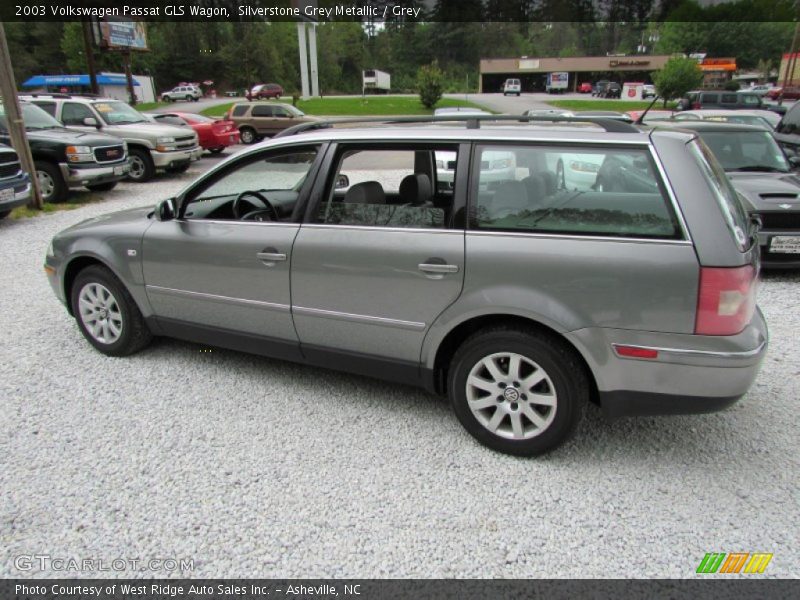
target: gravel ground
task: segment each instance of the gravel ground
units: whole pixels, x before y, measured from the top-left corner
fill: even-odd
[[[92,349],[52,294],[41,267],[50,236],[77,221],[112,210],[149,204],[173,193],[216,160],[206,158],[184,175],[142,185],[122,184],[100,202],[75,210],[30,219],[0,222],[0,331],[4,333],[0,356],[0,576],[57,576],[52,569],[17,570],[14,557],[42,553],[57,558],[127,559],[192,558],[195,569],[147,572],[141,575],[235,577],[691,577],[705,552],[763,551],[775,554],[766,576],[800,577],[797,406],[800,395],[800,313],[797,309],[800,274],[765,275],[759,298],[773,334],[770,353],[751,393],[727,412],[704,416],[628,419],[609,424],[591,407],[575,439],[556,453],[533,461],[495,454],[474,442],[452,416],[446,403],[418,390],[236,353],[162,339],[130,359],[106,358]],[[138,575],[130,570],[99,575]]]

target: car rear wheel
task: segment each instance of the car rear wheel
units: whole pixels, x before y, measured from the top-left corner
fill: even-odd
[[[257,136],[255,130],[249,127],[241,127],[240,130],[240,139],[243,144],[252,144],[256,142]]]
[[[109,191],[115,188],[118,182],[114,181],[115,182],[109,182],[98,184],[88,185],[86,186],[90,191],[101,192]]]
[[[152,335],[132,297],[115,275],[108,268],[98,265],[92,265],[82,270],[75,279],[71,292],[71,307],[82,334],[98,351],[110,356],[125,356],[136,352],[145,347],[152,339]]]
[[[60,170],[55,164],[44,161],[35,161],[35,165],[37,180],[43,202],[56,203],[62,202],[67,198],[68,188],[61,174]]]
[[[507,328],[497,328],[477,333],[466,340],[453,357],[449,373],[449,396],[456,416],[469,433],[481,443],[495,450],[521,456],[536,456],[551,450],[565,442],[575,430],[589,397],[589,386],[583,367],[568,346],[553,336]]]
[[[149,181],[155,174],[155,167],[148,151],[140,148],[132,148],[129,150],[130,160],[130,168],[128,178],[137,183]]]
[[[3,210],[5,211],[0,211],[0,220],[4,219],[5,218],[9,215],[11,211],[9,210]]]

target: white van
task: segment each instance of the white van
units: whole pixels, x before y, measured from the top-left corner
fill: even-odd
[[[515,79],[511,78],[506,80],[503,87],[503,92],[504,96],[510,94],[515,94],[520,97],[521,91],[521,83],[519,79]]]

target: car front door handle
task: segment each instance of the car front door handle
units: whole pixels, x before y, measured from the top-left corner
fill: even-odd
[[[458,265],[447,264],[443,263],[435,263],[428,262],[417,265],[420,271],[431,274],[438,274],[457,273],[459,269]]]

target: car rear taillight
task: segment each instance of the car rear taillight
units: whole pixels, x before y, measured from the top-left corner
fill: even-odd
[[[698,110],[702,109],[702,106],[700,102],[693,102],[691,106],[693,110]]]
[[[752,318],[755,308],[757,282],[756,271],[752,265],[733,268],[723,267],[701,267],[695,333],[702,335],[734,335],[739,333],[745,328]]]

